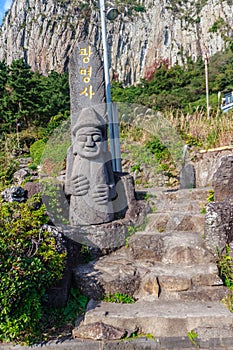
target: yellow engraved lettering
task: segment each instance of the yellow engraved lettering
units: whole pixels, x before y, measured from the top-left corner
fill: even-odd
[[[90,82],[90,78],[92,74],[92,67],[90,66],[89,65],[87,69],[83,68],[80,68],[80,74],[83,75],[84,75],[83,81],[86,83],[89,83]]]
[[[91,100],[93,95],[95,95],[94,91],[93,93],[93,89],[92,85],[88,85],[88,86],[83,88],[83,90],[78,94],[83,95],[85,95],[83,96],[89,97],[90,101]]]
[[[82,59],[84,63],[88,63],[90,59],[90,56],[93,54],[91,50],[91,46],[89,45],[88,44],[88,48],[80,48],[80,50],[79,54],[84,57]]]

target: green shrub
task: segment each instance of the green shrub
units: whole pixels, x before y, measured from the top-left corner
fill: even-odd
[[[169,153],[168,148],[158,139],[160,138],[154,137],[153,140],[147,142],[146,147],[150,152],[154,154],[155,158],[159,161],[163,160],[167,160],[169,157]]]
[[[38,140],[31,145],[30,150],[30,154],[35,165],[39,165],[41,160],[42,155],[44,151],[46,145],[44,140]]]
[[[57,115],[56,115],[52,117],[51,118],[47,126],[46,131],[50,134],[57,128],[60,126],[63,121],[68,119],[69,117],[69,112],[67,111],[64,113],[59,112]]]
[[[7,157],[2,153],[0,153],[0,190],[5,187],[11,184],[13,179],[13,175],[16,170],[17,170],[17,166],[18,164],[15,159],[14,159]]]
[[[58,252],[56,248],[56,241],[52,234],[41,229],[41,226],[47,222],[47,218],[44,207],[41,203],[40,197],[37,194],[25,203],[0,203],[0,278],[1,282],[0,287],[0,297],[1,301],[0,310],[0,341],[12,341],[30,343],[40,336],[40,322],[43,312],[43,304],[46,299],[46,290],[62,277],[65,257],[65,253]]]

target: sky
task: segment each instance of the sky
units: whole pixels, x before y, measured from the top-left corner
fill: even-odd
[[[10,9],[12,1],[13,0],[0,0],[0,25],[2,22],[2,20],[6,11]]]

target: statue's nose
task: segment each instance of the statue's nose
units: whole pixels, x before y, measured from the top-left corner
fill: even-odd
[[[95,144],[92,138],[92,136],[87,136],[86,146],[89,147],[93,147]]]

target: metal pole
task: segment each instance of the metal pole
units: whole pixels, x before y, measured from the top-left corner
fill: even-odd
[[[116,167],[116,171],[118,172],[122,172],[121,159],[120,140],[119,129],[118,114],[117,105],[116,103],[112,103],[113,119],[114,137],[115,155]]]
[[[109,73],[108,56],[107,36],[106,31],[106,21],[105,16],[106,12],[105,7],[105,0],[99,0],[100,8],[101,21],[102,37],[103,46],[104,66],[105,82],[106,98],[108,117],[109,127],[110,145],[110,149],[112,156],[112,161],[113,171],[116,171],[116,161],[114,142],[114,134],[113,123],[111,98],[110,81]]]

